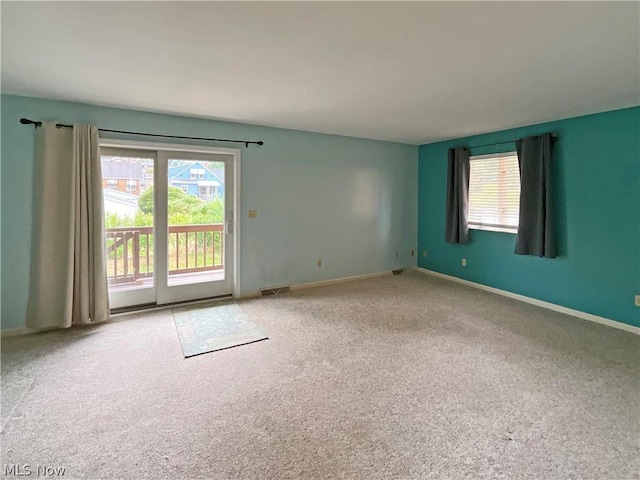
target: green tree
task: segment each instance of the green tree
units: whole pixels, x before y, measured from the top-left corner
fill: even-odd
[[[224,223],[224,208],[221,199],[217,199],[211,202],[206,202],[195,196],[184,192],[180,188],[174,187],[168,187],[168,194],[169,206],[168,211],[169,223],[173,225]],[[154,201],[154,196],[153,187],[149,187],[138,199],[138,203],[140,214],[134,221],[133,226],[140,226],[149,225],[152,223],[146,223],[152,217]],[[143,223],[136,223],[141,220]],[[122,226],[131,226],[127,224]]]
[[[139,196],[138,200],[138,204],[139,210],[145,213],[153,213],[154,199],[153,187],[149,187]]]

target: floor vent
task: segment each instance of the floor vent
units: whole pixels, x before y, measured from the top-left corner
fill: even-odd
[[[262,297],[267,296],[274,295],[282,293],[289,293],[291,290],[290,286],[282,286],[280,287],[275,287],[262,289],[261,288],[260,293]]]
[[[393,275],[399,275],[403,273],[403,269],[400,269],[396,270],[392,270]]]

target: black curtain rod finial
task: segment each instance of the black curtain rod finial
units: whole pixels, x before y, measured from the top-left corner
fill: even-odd
[[[40,127],[42,124],[42,122],[36,121],[31,120],[23,117],[23,118],[20,119],[19,122],[24,125],[28,125],[32,124],[36,126],[36,127]]]

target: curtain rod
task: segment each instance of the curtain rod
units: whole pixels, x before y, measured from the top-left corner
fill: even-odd
[[[487,144],[468,147],[465,148],[473,149],[485,147],[496,146],[509,143],[514,143],[518,140],[516,139],[512,140],[508,140],[506,141]],[[558,135],[552,133],[551,136],[552,140],[556,140],[558,137]]]
[[[138,132],[126,131],[109,129],[97,128],[101,132],[117,133],[124,134],[146,136],[155,137],[170,138],[192,140],[211,141],[231,143],[244,143],[247,148],[250,144],[263,145],[264,141],[251,141],[227,139],[219,139],[203,137],[195,137],[172,135],[157,134]],[[18,121],[24,125],[33,125],[37,128],[42,126],[42,121],[34,121],[26,118],[22,118]],[[72,128],[72,125],[57,123],[55,127],[62,128]]]

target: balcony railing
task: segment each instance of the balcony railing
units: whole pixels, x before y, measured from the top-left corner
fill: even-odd
[[[224,224],[209,224],[207,225],[185,225],[169,226],[168,235],[168,261],[169,275],[220,270],[224,268]],[[133,283],[142,283],[145,278],[153,277],[154,259],[154,227],[119,227],[121,228],[106,228],[107,272],[109,285]]]

